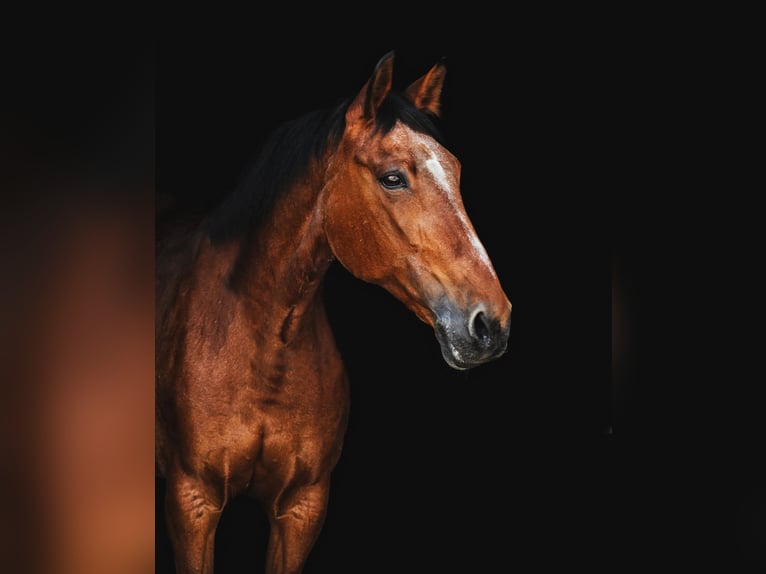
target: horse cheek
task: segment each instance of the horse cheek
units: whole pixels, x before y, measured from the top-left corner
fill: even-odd
[[[360,269],[364,267],[365,254],[363,249],[356,249],[363,241],[363,228],[358,217],[350,217],[348,213],[354,213],[349,199],[343,193],[335,193],[328,198],[325,216],[324,228],[327,241],[334,256],[348,271],[357,276]]]

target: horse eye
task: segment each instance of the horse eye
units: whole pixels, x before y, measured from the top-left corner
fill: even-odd
[[[406,188],[407,186],[407,182],[403,175],[399,172],[388,172],[379,178],[379,182],[387,189],[392,190]]]

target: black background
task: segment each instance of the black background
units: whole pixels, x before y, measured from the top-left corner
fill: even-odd
[[[384,52],[396,50],[395,82],[403,86],[444,56],[448,66],[443,122],[450,149],[462,160],[464,202],[515,307],[509,353],[495,363],[461,374],[445,366],[432,333],[391,297],[334,267],[327,278],[327,303],[352,382],[352,414],[343,457],[335,471],[328,518],[306,572],[548,571],[574,567],[609,572],[692,571],[761,572],[766,559],[766,482],[763,471],[761,300],[762,217],[757,127],[760,31],[748,28],[760,20],[736,7],[605,6],[512,6],[502,13],[466,5],[418,10],[368,5],[333,12],[329,5],[269,5],[269,13],[167,7],[161,15],[127,11],[48,18],[8,19],[4,48],[0,147],[4,276],[3,364],[10,357],[2,406],[12,448],[1,471],[24,477],[55,456],[35,447],[32,461],[12,455],[40,435],[23,431],[47,413],[35,402],[16,401],[17,390],[39,390],[15,373],[46,366],[47,356],[29,342],[48,322],[27,322],[26,310],[46,315],[46,297],[59,281],[37,272],[58,261],[69,243],[55,234],[82,225],[97,231],[117,214],[131,223],[153,188],[189,207],[207,206],[233,185],[251,154],[278,123],[358,91]],[[68,482],[62,477],[45,473],[6,491],[7,546],[27,566],[50,551],[41,537],[53,520],[88,538],[77,522],[46,506],[37,487]],[[218,529],[216,572],[259,572],[267,530],[254,504],[242,498],[229,506]],[[173,571],[161,510],[165,485],[156,481],[156,571]],[[152,241],[152,232],[140,217],[134,230],[137,252]],[[100,478],[98,457],[78,471],[85,481]],[[91,429],[119,451],[123,443],[98,425]],[[151,480],[151,448],[138,447],[149,454],[136,479]],[[151,399],[135,418],[136,429],[151,420]],[[68,502],[85,509],[104,500],[97,495]],[[119,509],[103,531],[121,532]]]
[[[514,306],[509,353],[496,362],[462,374],[452,370],[442,361],[433,333],[383,290],[356,280],[335,264],[326,278],[327,305],[351,380],[352,412],[343,454],[335,471],[327,520],[305,572],[491,572],[518,569],[545,571],[567,565],[616,572],[715,565],[739,572],[753,565],[763,495],[749,479],[752,468],[739,437],[750,424],[728,425],[731,412],[706,393],[699,379],[688,402],[690,372],[667,370],[648,350],[671,338],[665,327],[648,343],[645,329],[666,301],[657,280],[677,275],[674,258],[662,249],[678,201],[661,172],[680,137],[687,99],[688,53],[655,29],[649,35],[618,17],[606,29],[582,17],[573,28],[562,16],[491,26],[445,41],[425,40],[393,21],[369,33],[364,41],[343,41],[343,29],[282,36],[279,42],[256,34],[169,32],[160,41],[157,82],[157,190],[192,208],[210,204],[234,184],[259,143],[281,122],[356,93],[384,52],[396,50],[394,85],[404,87],[444,56],[448,67],[442,122],[449,148],[463,164],[462,188],[465,205]],[[216,538],[216,572],[258,572],[263,563],[266,527],[254,502],[235,500],[223,515]],[[631,343],[614,384],[612,366],[612,285],[621,290]],[[157,481],[157,572],[173,571],[161,513],[163,482]]]
[[[570,514],[577,499],[592,495],[594,485],[605,481],[606,428],[609,424],[610,326],[610,252],[604,237],[604,212],[595,208],[595,189],[573,190],[568,180],[582,169],[564,150],[577,146],[582,121],[548,83],[534,87],[539,72],[525,67],[523,59],[500,53],[485,57],[444,48],[416,49],[385,42],[359,50],[316,49],[276,58],[246,41],[189,50],[162,65],[159,79],[158,192],[172,192],[183,201],[202,203],[233,184],[254,148],[275,124],[358,91],[383,53],[395,49],[395,85],[405,87],[444,55],[448,67],[442,123],[450,149],[463,161],[463,199],[515,309],[509,353],[494,364],[462,374],[445,365],[432,331],[383,290],[357,281],[336,264],[327,277],[326,299],[352,384],[352,413],[342,459],[335,471],[328,518],[306,572],[433,571],[481,562],[488,571],[515,553],[541,552],[543,540],[579,526]],[[216,558],[222,572],[251,572],[264,560],[256,506],[242,502],[220,524]],[[160,532],[158,564],[168,564]],[[595,525],[593,551],[602,526]],[[595,513],[605,510],[597,500]]]

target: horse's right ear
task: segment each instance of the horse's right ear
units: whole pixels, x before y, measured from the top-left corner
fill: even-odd
[[[405,93],[415,107],[422,111],[430,113],[436,116],[440,116],[440,101],[446,73],[446,67],[444,59],[436,64],[423,76],[411,84],[407,89]]]
[[[376,65],[372,75],[365,84],[350,105],[346,113],[347,122],[356,119],[370,119],[374,118],[378,108],[391,89],[392,84],[393,72],[394,51],[390,51],[381,58]]]

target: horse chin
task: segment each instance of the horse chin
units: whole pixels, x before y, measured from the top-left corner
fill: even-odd
[[[437,328],[436,333],[436,337],[440,345],[443,358],[451,368],[462,371],[470,369],[480,365],[492,359],[476,360],[466,357],[465,352],[461,351],[450,339],[450,337],[442,333]]]
[[[448,345],[441,344],[442,355],[445,361],[451,368],[462,371],[467,370],[477,365],[474,364],[470,364],[463,362],[455,352],[454,348],[451,349]]]

